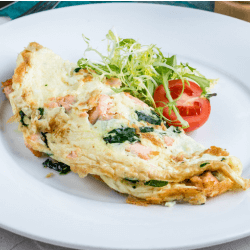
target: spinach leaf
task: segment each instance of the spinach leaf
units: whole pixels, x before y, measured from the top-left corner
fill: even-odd
[[[174,133],[181,133],[182,131],[178,128],[180,127],[175,127],[173,130]]]
[[[154,130],[154,128],[152,127],[141,127],[139,128],[141,133],[146,133],[155,131]]]
[[[124,180],[128,181],[134,184],[137,184],[135,183],[139,182],[139,180],[127,178],[124,178]]]
[[[203,163],[199,166],[202,167],[203,167],[207,165],[208,164],[210,163],[208,162],[204,162],[206,163]]]
[[[162,187],[167,185],[168,183],[168,181],[163,181],[155,180],[152,180],[145,182],[144,185],[156,187]]]
[[[107,143],[122,143],[126,141],[129,141],[130,143],[138,141],[140,141],[139,137],[135,132],[137,131],[133,128],[127,127],[126,128],[122,127],[123,128],[114,129],[111,131],[107,133],[110,134],[102,139]]]
[[[22,125],[27,127],[28,125],[29,124],[25,124],[24,121],[24,117],[26,116],[24,112],[21,110],[19,112],[21,118],[20,121],[22,124]]]
[[[47,138],[46,136],[47,132],[43,133],[45,132],[41,132],[41,133],[43,137],[42,139],[48,148],[49,148]]]
[[[43,161],[43,166],[46,168],[47,167],[56,171],[60,173],[58,174],[66,174],[71,171],[69,166],[61,162],[54,162],[53,164],[52,160],[48,159],[44,162]]]
[[[41,116],[39,119],[40,120],[41,120],[44,114],[44,108],[38,108],[39,111]]]
[[[74,72],[77,72],[75,73],[79,72],[79,70],[83,69],[79,67],[77,68],[75,68]]]
[[[157,114],[157,113],[152,110],[151,109],[151,114],[153,115],[148,115],[144,113],[139,111],[135,111],[135,113],[136,113],[138,117],[138,121],[145,121],[151,124],[160,125],[161,125],[162,120],[161,119]]]

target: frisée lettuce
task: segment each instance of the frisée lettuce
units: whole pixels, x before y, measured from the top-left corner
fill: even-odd
[[[184,82],[190,79],[194,81],[199,85],[203,92],[201,93],[206,97],[210,89],[216,82],[216,80],[208,79],[187,63],[183,64],[184,63],[177,64],[177,60],[175,55],[167,57],[163,55],[160,48],[153,44],[149,45],[143,45],[133,39],[123,39],[113,32],[110,29],[106,37],[108,43],[106,56],[90,46],[90,41],[87,37],[83,36],[84,40],[87,44],[87,48],[84,53],[84,57],[79,60],[77,69],[82,68],[91,69],[92,74],[97,75],[101,79],[114,77],[120,79],[122,83],[121,89],[113,88],[114,92],[127,92],[153,107],[160,117],[170,123],[173,122],[163,116],[163,107],[156,107],[153,97],[155,89],[159,86],[163,84],[169,102],[164,104],[169,107],[169,112],[173,110],[177,118],[182,123],[182,128],[186,128],[190,125],[180,116],[179,111],[176,105],[176,101],[180,99],[184,91]],[[181,94],[177,99],[172,99],[168,85],[168,80],[181,79],[183,84],[183,89]],[[96,53],[101,57],[99,62],[93,61],[87,57],[87,52],[91,51]]]

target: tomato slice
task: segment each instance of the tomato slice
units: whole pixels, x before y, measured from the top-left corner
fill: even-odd
[[[188,80],[189,84],[185,82],[184,91],[180,99],[176,102],[179,112],[183,119],[189,123],[189,127],[187,129],[183,129],[187,132],[190,132],[195,130],[202,126],[208,119],[211,111],[211,106],[209,100],[204,97],[201,97],[202,89],[195,83]],[[181,126],[181,124],[172,109],[169,114],[169,108],[163,104],[169,102],[166,95],[163,85],[160,85],[155,91],[154,96],[154,100],[157,107],[164,107],[163,114],[168,120],[169,118],[172,122],[168,125]],[[169,85],[170,93],[173,99],[175,99],[179,97],[182,91],[183,85],[182,81],[179,79],[177,80],[173,80],[169,81]]]

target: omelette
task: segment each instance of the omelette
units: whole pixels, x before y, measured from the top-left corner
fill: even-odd
[[[196,142],[180,128],[166,125],[152,108],[140,100],[125,92],[118,93],[113,90],[121,87],[122,81],[116,78],[102,79],[94,72],[78,68],[77,64],[66,61],[45,47],[34,42],[29,44],[27,48],[18,55],[16,68],[13,77],[2,84],[3,90],[12,105],[13,115],[8,122],[19,122],[19,129],[23,134],[25,144],[37,157],[47,154],[53,159],[67,165],[82,178],[89,174],[93,175],[118,192],[128,194],[127,202],[138,205],[155,204],[169,204],[173,202],[188,202],[192,204],[204,204],[207,198],[216,196],[230,190],[245,190],[249,188],[250,180],[241,178],[242,165],[239,159],[230,155],[227,151],[215,146],[207,148]]]

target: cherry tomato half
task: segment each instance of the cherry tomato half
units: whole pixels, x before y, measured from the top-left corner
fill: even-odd
[[[183,129],[187,132],[190,132],[195,130],[202,126],[208,119],[211,111],[211,106],[209,100],[204,97],[201,97],[202,89],[195,83],[189,80],[189,86],[185,81],[184,91],[181,97],[177,102],[177,107],[182,118],[189,123],[189,127],[187,129]],[[155,90],[154,96],[154,100],[157,107],[163,107],[166,105],[164,104],[169,102],[166,96],[166,93],[162,84]],[[169,85],[170,93],[173,99],[176,99],[181,93],[183,85],[181,80],[170,80]],[[168,120],[169,118],[172,122],[168,125],[181,126],[180,120],[178,121],[173,109],[169,115],[169,108],[165,107],[163,110],[163,114]]]

